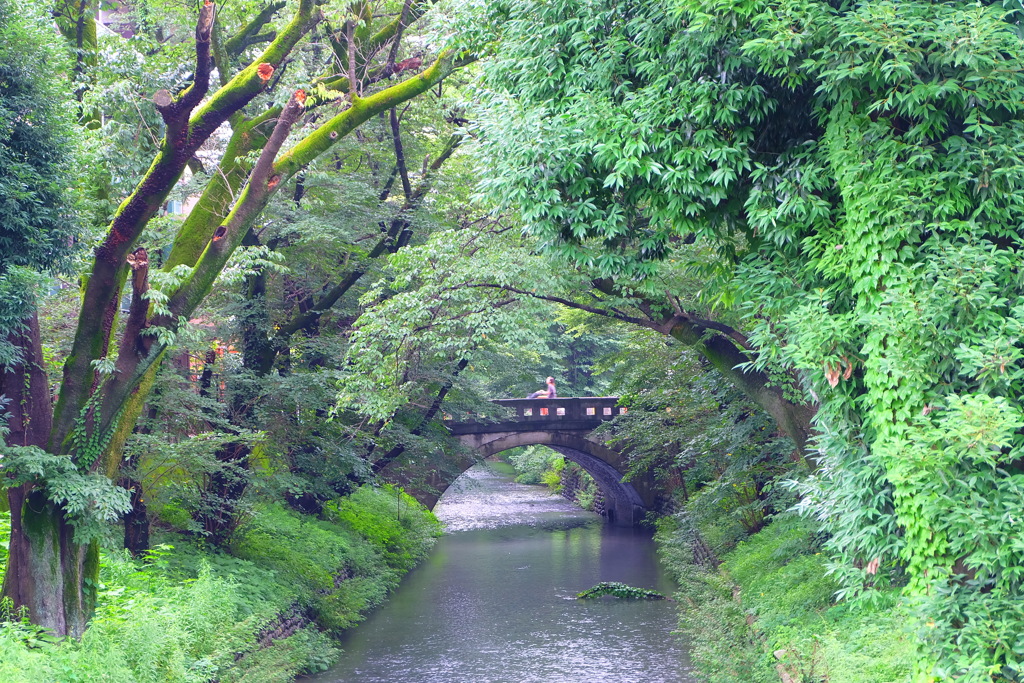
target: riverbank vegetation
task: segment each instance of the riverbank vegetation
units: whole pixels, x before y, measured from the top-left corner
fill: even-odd
[[[659,551],[679,587],[680,628],[691,648],[690,654],[699,671],[712,683],[743,681],[760,682],[825,680],[850,683],[874,683],[906,681],[910,678],[915,656],[915,636],[907,626],[911,610],[898,589],[883,590],[869,601],[837,602],[834,596],[840,585],[829,574],[819,530],[795,515],[783,515],[762,530],[719,556],[720,564],[698,562],[700,539],[678,518],[667,517],[658,528]]]
[[[579,465],[567,459],[557,452],[543,446],[531,446],[503,452],[500,456],[515,468],[516,482],[526,484],[541,484],[569,499],[584,510],[603,512],[603,495],[598,484],[590,474]]]
[[[218,551],[168,528],[155,535],[156,544],[137,559],[115,550],[103,555],[97,587],[97,609],[83,639],[59,639],[7,605],[0,631],[0,679],[14,683],[85,681],[263,681],[290,682],[296,675],[323,671],[340,655],[331,638],[361,621],[431,547],[440,530],[437,520],[409,497],[391,488],[366,487],[331,506],[321,520],[306,516],[277,504],[258,506],[227,549]]]
[[[876,676],[969,683],[1020,679],[1024,670],[1024,547],[1017,541],[1024,512],[1024,315],[1019,215],[1024,215],[1024,8],[1015,0],[635,0],[465,1],[124,3],[98,21],[95,2],[18,7],[0,0],[0,435],[10,534],[3,587],[11,637],[24,656],[92,657],[124,647],[107,604],[148,581],[161,586],[149,609],[241,583],[223,565],[292,578],[273,605],[295,598],[328,630],[343,629],[381,593],[354,574],[331,592],[341,565],[304,564],[282,548],[319,538],[324,558],[362,552],[295,529],[346,527],[400,572],[418,557],[418,536],[380,522],[365,487],[391,483],[430,503],[475,458],[444,429],[448,420],[501,418],[487,398],[529,395],[551,374],[562,396],[616,393],[630,411],[600,434],[630,455],[628,477],[651,476],[659,488],[651,512],[672,515],[661,531],[695,610],[737,617],[728,626],[685,616],[709,675]],[[175,675],[212,678],[203,668],[258,657],[244,589],[210,622],[250,624],[175,660]],[[757,645],[744,673],[730,674],[719,654],[740,638]],[[395,521],[415,515],[393,488]]]

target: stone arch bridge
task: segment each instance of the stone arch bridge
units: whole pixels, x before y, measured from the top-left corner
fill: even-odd
[[[502,421],[489,423],[470,421],[463,422],[451,421],[446,422],[451,434],[485,458],[518,446],[544,445],[560,453],[567,459],[578,464],[595,479],[604,495],[606,514],[610,523],[623,526],[635,526],[642,522],[647,511],[656,507],[656,488],[652,478],[646,477],[628,482],[621,481],[627,465],[624,454],[591,434],[601,423],[625,412],[626,408],[617,405],[618,397],[587,397],[546,399],[500,399],[491,402],[509,409],[509,417]],[[449,482],[438,482],[441,493]],[[468,469],[470,462],[462,470]]]

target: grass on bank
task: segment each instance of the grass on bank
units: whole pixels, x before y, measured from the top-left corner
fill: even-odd
[[[778,664],[791,680],[803,683],[892,683],[909,680],[914,660],[914,641],[904,627],[908,613],[896,590],[875,596],[875,601],[836,604],[832,597],[838,587],[827,574],[824,555],[819,554],[812,523],[787,513],[725,553],[718,572],[707,572],[693,563],[690,537],[673,517],[661,522],[657,538],[662,556],[679,584],[680,628],[690,642],[692,660],[709,683],[779,683],[781,676]]]
[[[329,636],[357,623],[397,585],[402,575],[427,553],[440,529],[437,520],[410,497],[389,488],[366,487],[329,507],[324,520],[304,516],[277,504],[265,506],[239,531],[230,553],[210,551],[181,536],[168,535],[144,560],[130,560],[117,551],[104,554],[98,609],[81,641],[55,639],[8,611],[6,623],[0,624],[0,680],[9,683],[65,683],[109,681],[130,683],[289,682],[299,674],[326,669],[340,655]],[[0,522],[0,538],[6,543],[6,514]],[[296,615],[290,625],[279,619],[281,614]],[[6,552],[0,548],[0,571],[6,564]]]

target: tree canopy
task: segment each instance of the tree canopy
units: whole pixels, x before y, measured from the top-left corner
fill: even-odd
[[[920,614],[920,677],[983,679],[1003,666],[1018,667],[1021,655],[1007,644],[1020,629],[1021,554],[1012,538],[1021,510],[1020,272],[1022,45],[1013,8],[1000,3],[916,2],[692,2],[505,2],[466,6],[469,39],[498,46],[484,66],[480,127],[488,196],[518,214],[551,255],[642,291],[659,292],[679,269],[703,276],[700,285],[676,294],[689,307],[743,331],[745,367],[768,372],[794,399],[814,405],[816,474],[804,488],[804,505],[824,522],[848,597],[904,575]]]
[[[1017,537],[1024,508],[1024,303],[1021,299],[1021,217],[1024,213],[1024,53],[1018,0],[967,3],[937,0],[500,0],[489,2],[280,3],[185,7],[146,2],[127,9],[116,36],[98,32],[90,7],[62,3],[55,13],[67,50],[44,27],[0,0],[0,291],[28,291],[29,272],[70,270],[76,241],[93,248],[64,338],[46,347],[28,297],[0,298],[0,386],[9,402],[4,467],[12,513],[12,551],[3,593],[59,633],[84,629],[102,524],[125,508],[143,519],[145,496],[212,544],[227,546],[256,494],[272,494],[311,514],[378,476],[421,483],[466,461],[443,427],[445,413],[491,414],[486,397],[526,391],[547,373],[592,389],[595,366],[616,367],[618,385],[636,410],[608,433],[634,444],[633,469],[650,468],[686,496],[707,484],[698,498],[751,533],[789,502],[819,524],[841,598],[858,604],[895,585],[912,605],[919,640],[916,679],[980,681],[1020,674],[1024,551]],[[63,364],[51,415],[51,379],[56,345]],[[188,213],[177,218],[168,202],[187,202]],[[59,547],[57,567],[38,548]],[[769,489],[792,475],[787,493]]]

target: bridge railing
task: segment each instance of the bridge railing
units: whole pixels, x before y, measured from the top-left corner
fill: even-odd
[[[514,410],[516,421],[550,421],[562,419],[569,421],[598,421],[610,420],[616,416],[628,412],[626,407],[617,405],[619,397],[590,397],[519,399],[495,399],[490,402]]]

